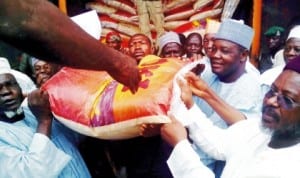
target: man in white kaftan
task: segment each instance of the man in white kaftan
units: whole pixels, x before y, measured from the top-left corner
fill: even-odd
[[[188,108],[183,115],[185,116],[190,139],[215,159],[226,160],[226,165],[222,174],[221,178],[261,178],[265,177],[272,178],[294,178],[299,177],[298,168],[300,161],[300,156],[298,153],[300,150],[300,120],[299,116],[300,110],[300,56],[288,62],[282,72],[272,85],[272,89],[267,92],[264,99],[261,119],[256,118],[239,121],[225,130],[215,126],[195,104]],[[175,146],[171,155],[168,160],[168,164],[172,173],[175,178],[198,177],[212,178],[214,175],[211,170],[204,166],[197,156],[196,152],[192,149],[191,145],[187,140],[187,134],[185,129],[178,121],[174,120],[171,124],[164,125],[161,130],[162,137],[172,145]],[[230,108],[229,111],[223,110],[222,113],[228,112],[235,116],[235,109]],[[187,99],[183,99],[184,103],[189,103]]]
[[[253,32],[251,28],[239,22],[231,20],[225,20],[218,29],[220,30],[214,35],[214,44],[211,45],[211,50],[206,53],[210,54],[209,65],[206,64],[204,73],[201,74],[200,78],[205,81],[211,90],[212,90],[224,101],[229,105],[232,106],[241,112],[246,118],[260,117],[261,112],[262,94],[258,76],[253,70],[247,69],[248,57],[247,55],[233,55],[234,50],[227,46],[227,42],[236,47],[241,48],[247,51],[249,50],[251,45]],[[195,103],[200,107],[207,117],[215,125],[221,128],[226,128],[232,124],[224,120],[212,107],[205,99],[195,96],[194,99]],[[195,148],[204,164],[213,169],[215,168],[215,160],[213,159],[195,144],[192,145]],[[236,29],[238,29],[243,35],[239,37],[236,36]],[[235,69],[231,68],[235,65]]]
[[[41,99],[40,95],[29,94],[31,105],[27,104],[27,99],[23,100],[22,91],[14,76],[10,73],[10,69],[1,67],[0,70],[0,167],[1,165],[0,177],[7,178],[56,178],[87,178],[91,177],[87,168],[76,146],[78,140],[78,136],[70,130],[65,127],[52,118],[48,98]],[[35,107],[35,114],[33,115],[32,107]],[[35,105],[31,102],[35,100]],[[34,91],[35,94],[40,92]]]

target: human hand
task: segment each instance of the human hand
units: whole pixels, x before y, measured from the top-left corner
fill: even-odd
[[[203,64],[197,64],[192,70],[191,68],[191,72],[192,72],[196,75],[198,76],[199,75],[204,71],[205,67],[205,65]]]
[[[207,83],[204,81],[194,73],[192,72],[188,72],[185,76],[185,78],[187,81],[192,91],[192,93],[202,98],[204,98],[208,95],[206,91],[207,91],[208,87]]]
[[[52,115],[50,107],[48,92],[38,89],[36,90],[35,90],[28,95],[28,104],[30,109],[35,116],[38,122],[37,131],[35,132],[43,134],[49,137],[50,137],[51,132],[52,120]]]
[[[179,87],[181,91],[181,99],[185,105],[188,109],[192,107],[194,103],[193,100],[192,95],[192,91],[190,87],[189,88],[188,83],[183,80],[178,78],[177,81]]]
[[[142,124],[140,127],[140,135],[144,137],[150,137],[155,136],[160,134],[160,130],[161,124]]]
[[[175,116],[170,115],[171,123],[167,123],[162,125],[160,131],[161,136],[163,140],[164,140],[172,146],[174,147],[176,144],[185,139],[187,139],[187,131],[185,127],[178,121],[173,117]]]
[[[107,71],[115,80],[123,84],[129,88],[132,93],[133,93],[137,92],[139,85],[140,80],[141,82],[141,77],[139,71],[139,70],[136,62],[137,61],[126,55],[119,56],[122,57],[128,58],[125,61],[124,59],[116,61],[116,63],[118,63],[117,67],[114,69]]]
[[[28,104],[31,111],[35,116],[37,119],[39,123],[45,121],[52,120],[52,115],[50,107],[48,92],[37,89],[32,92],[28,94]]]

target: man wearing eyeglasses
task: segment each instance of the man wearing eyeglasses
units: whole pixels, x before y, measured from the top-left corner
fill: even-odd
[[[189,83],[179,82],[182,92],[181,97],[188,109],[183,115],[188,122],[189,137],[199,146],[210,155],[219,160],[226,160],[226,164],[221,177],[223,178],[270,177],[274,178],[278,177],[293,178],[299,177],[300,152],[300,55],[289,62],[284,68],[282,72],[279,76],[273,83],[271,89],[265,96],[263,101],[262,116],[260,120],[256,119],[248,119],[237,122],[227,129],[221,129],[213,125],[193,102],[190,87],[194,93],[206,92],[198,89],[202,81],[193,74],[189,73],[184,77]],[[208,168],[204,166],[188,141],[186,129],[176,120],[172,117],[172,123],[166,124],[161,128],[161,134],[163,138],[174,147],[172,154],[168,160],[168,164],[172,173],[175,178],[180,177],[180,178],[199,177],[211,178],[215,176]],[[236,117],[234,108],[220,108],[222,114],[231,114],[232,117]]]

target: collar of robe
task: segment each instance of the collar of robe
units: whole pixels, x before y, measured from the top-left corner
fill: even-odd
[[[19,108],[15,111],[9,111],[1,112],[0,115],[0,121],[6,122],[9,123],[13,123],[21,120],[24,119],[25,116],[22,108],[21,107]]]

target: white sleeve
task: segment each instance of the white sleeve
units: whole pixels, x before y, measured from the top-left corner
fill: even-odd
[[[182,140],[184,141],[179,142],[174,148],[167,162],[168,165],[174,178],[194,178],[198,177],[213,178],[215,177],[212,171],[201,162],[200,158],[196,152],[193,149],[190,144],[187,140]]]
[[[35,133],[33,137],[32,141],[28,149],[16,148],[5,143],[0,144],[0,161],[1,167],[6,171],[1,171],[0,177],[22,177],[41,178],[39,177],[47,178],[51,178],[58,177],[61,172],[68,163],[70,161],[71,157],[63,152],[62,150],[58,149],[48,137],[39,133]]]
[[[247,120],[240,121],[225,129],[220,128],[214,125],[213,124],[200,109],[196,104],[187,113],[189,118],[193,120],[187,127],[189,131],[189,136],[194,142],[194,144],[198,145],[201,149],[214,158],[220,160],[226,160],[226,157],[230,156],[234,151],[240,148],[240,136],[245,139],[241,140],[247,140],[246,134],[244,135],[244,131],[241,132],[241,128],[243,128],[248,125]]]

